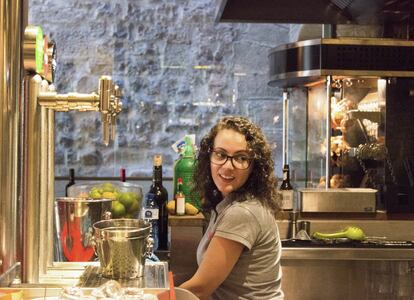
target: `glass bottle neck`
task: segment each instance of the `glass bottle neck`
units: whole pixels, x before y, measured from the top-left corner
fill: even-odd
[[[75,174],[74,169],[70,169],[69,172],[69,181],[70,183],[74,183],[75,181]]]
[[[182,192],[182,183],[178,183],[177,186],[177,194],[181,194]]]
[[[121,168],[123,169],[120,169],[120,181],[122,182],[126,182],[126,174],[125,169]]]
[[[283,173],[283,182],[288,182],[290,181],[289,170],[284,170]]]
[[[162,166],[154,166],[153,171],[153,183],[156,184],[162,184]]]

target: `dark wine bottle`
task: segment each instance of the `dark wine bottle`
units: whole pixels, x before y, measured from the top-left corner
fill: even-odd
[[[280,187],[280,193],[282,198],[281,205],[281,209],[287,211],[292,211],[294,208],[294,191],[292,186],[290,182],[289,165],[285,164],[283,168],[283,179],[282,183]]]
[[[150,223],[151,227],[150,230],[150,234],[153,239],[153,243],[152,252],[153,252],[158,249],[159,249],[159,236],[158,222],[160,218],[160,211],[155,199],[155,195],[149,192],[146,196],[144,207],[142,213],[142,218]]]
[[[66,186],[65,189],[65,196],[68,197],[68,188],[73,185],[75,184],[75,170],[72,168],[70,168],[69,171],[69,181]]]
[[[158,227],[158,236],[159,243],[158,250],[168,250],[168,212],[166,206],[168,199],[168,193],[166,189],[162,183],[162,156],[158,154],[153,157],[153,177],[152,184],[150,188],[149,193],[155,194],[155,201],[158,206],[159,210]]]

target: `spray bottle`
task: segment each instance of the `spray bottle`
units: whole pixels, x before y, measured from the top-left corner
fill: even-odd
[[[177,179],[182,177],[182,189],[187,203],[190,203],[199,209],[201,208],[201,203],[199,195],[193,192],[192,193],[193,181],[193,176],[196,164],[194,146],[190,137],[186,136],[184,139],[185,142],[183,147],[181,148],[180,155],[179,159],[175,162],[174,167],[174,196],[177,191]]]

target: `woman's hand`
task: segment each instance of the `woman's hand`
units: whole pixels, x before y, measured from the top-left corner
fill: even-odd
[[[222,282],[227,278],[240,256],[244,247],[241,243],[220,237],[214,236],[211,241],[204,255],[202,262],[194,276],[189,280],[183,283],[180,287],[189,290],[201,299],[207,299]]]

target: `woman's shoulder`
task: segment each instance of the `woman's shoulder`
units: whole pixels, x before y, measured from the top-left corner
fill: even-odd
[[[258,199],[254,197],[250,197],[242,201],[233,201],[229,207],[229,211],[235,212],[239,213],[250,214],[254,216],[261,216],[266,215],[268,214],[272,216],[271,211],[268,207],[263,204],[263,202]]]
[[[255,197],[252,195],[247,195],[243,200],[239,201],[233,201],[232,204],[233,205],[236,207],[240,207],[258,210],[266,210],[267,208],[260,199]]]

